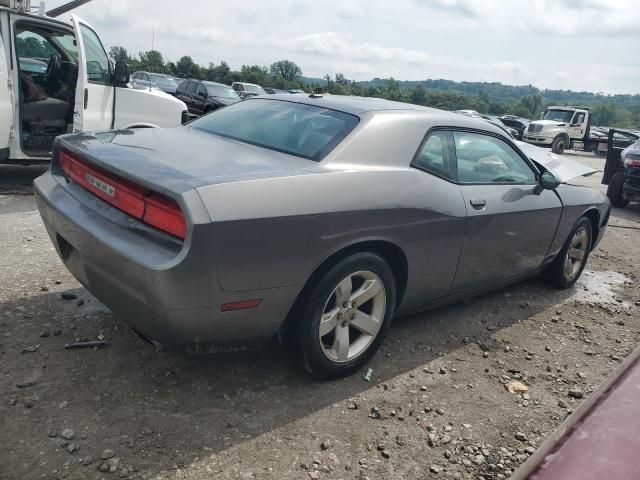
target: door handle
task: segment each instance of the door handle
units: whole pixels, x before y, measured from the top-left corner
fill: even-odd
[[[483,210],[486,206],[486,200],[480,199],[470,199],[470,203],[474,209],[479,210]]]

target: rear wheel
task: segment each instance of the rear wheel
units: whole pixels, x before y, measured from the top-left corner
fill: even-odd
[[[582,273],[587,262],[592,243],[592,228],[591,221],[585,217],[581,217],[569,236],[562,249],[554,261],[550,264],[545,273],[548,280],[560,288],[569,288],[574,285]]]
[[[618,172],[611,178],[607,191],[607,195],[612,205],[617,208],[623,208],[627,206],[630,201],[624,197],[623,188],[625,180],[624,172]]]
[[[309,289],[306,300],[285,324],[279,335],[284,348],[313,375],[323,379],[335,379],[351,374],[365,363],[375,354],[386,334],[395,308],[396,290],[393,274],[388,264],[378,255],[371,253],[357,253],[343,259],[321,276]]]
[[[565,150],[567,146],[567,143],[564,137],[560,136],[559,136],[554,139],[551,146],[553,153],[560,154],[564,153]]]

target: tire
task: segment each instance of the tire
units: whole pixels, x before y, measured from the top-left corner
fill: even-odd
[[[282,327],[279,336],[283,348],[312,375],[323,380],[337,379],[351,374],[367,362],[376,352],[384,339],[389,328],[396,304],[396,285],[392,270],[384,259],[375,253],[353,253],[318,275],[303,293],[304,297],[292,310],[290,317]],[[366,299],[366,296],[353,296],[359,291],[371,295],[376,284],[379,288],[373,297],[358,305],[357,298]],[[346,298],[355,301],[355,307],[342,301]]]
[[[573,228],[562,249],[554,260],[547,268],[545,272],[545,276],[554,286],[564,289],[572,287],[579,278],[583,271],[587,262],[593,241],[593,231],[591,221],[585,217],[581,217]],[[567,262],[572,262],[570,268]]]
[[[618,172],[610,179],[607,191],[607,195],[613,207],[619,208],[623,208],[627,206],[629,202],[629,200],[625,198],[623,193],[623,189],[625,178],[624,172]]]
[[[566,139],[562,136],[557,136],[553,141],[551,146],[553,153],[558,154],[563,154],[567,146],[566,141]]]

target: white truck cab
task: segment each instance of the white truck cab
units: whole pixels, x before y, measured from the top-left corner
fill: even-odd
[[[42,15],[29,14],[29,0],[0,0],[0,163],[36,163],[49,161],[54,138],[58,135],[71,132],[131,128],[180,126],[188,117],[186,105],[175,97],[159,92],[133,89],[129,86],[129,67],[121,62],[112,64],[98,35],[90,24],[72,14],[68,23]]]
[[[570,148],[591,151],[594,146],[589,139],[591,115],[590,110],[585,107],[549,106],[545,112],[541,120],[533,121],[523,133],[523,141],[541,146],[551,146],[554,153],[560,154]]]

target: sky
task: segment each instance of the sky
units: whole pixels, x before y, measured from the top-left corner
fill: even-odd
[[[155,48],[172,62],[187,54],[202,65],[226,61],[234,70],[245,64],[269,65],[276,60],[287,59],[296,62],[305,76],[316,77],[341,73],[347,78],[357,80],[393,77],[400,80],[447,79],[458,81],[492,81],[518,85],[532,84],[541,88],[612,93],[640,93],[640,0],[329,0],[315,1],[293,0],[243,0],[239,2],[199,0],[94,0],[73,12],[93,24],[107,48],[118,44],[132,53],[151,49],[152,33],[155,28]],[[47,8],[56,7],[67,0],[47,0]]]

